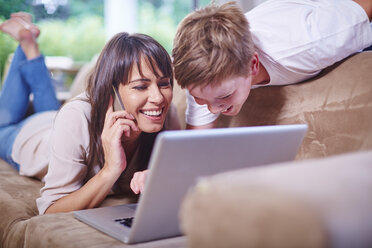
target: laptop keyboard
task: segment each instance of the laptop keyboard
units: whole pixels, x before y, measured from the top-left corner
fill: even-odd
[[[129,217],[131,218],[125,218],[115,219],[115,222],[119,223],[127,227],[131,227],[133,222],[134,217]]]

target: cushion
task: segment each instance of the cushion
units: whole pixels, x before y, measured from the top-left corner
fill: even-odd
[[[32,178],[21,176],[9,165],[0,158],[0,210],[1,214],[0,223],[0,247],[59,247],[126,247],[127,245],[81,222],[74,218],[72,213],[47,214],[39,216],[35,200],[40,194],[39,192],[42,185],[41,181]],[[139,244],[138,247],[185,247],[185,237],[177,237],[168,239]],[[123,204],[131,202],[131,199],[123,197],[108,197],[102,204],[102,206],[109,206]]]
[[[220,174],[202,179],[193,190],[189,192],[182,205],[180,216],[183,230],[187,236],[190,247],[372,247],[372,199],[371,195],[372,189],[372,150],[365,152],[334,156],[329,158],[290,162],[280,164],[244,169]]]

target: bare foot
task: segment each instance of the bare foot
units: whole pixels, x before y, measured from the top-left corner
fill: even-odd
[[[22,29],[19,33],[19,41],[20,45],[28,60],[33,59],[41,55],[40,54],[40,53],[36,39],[34,35],[31,30],[26,29]]]
[[[0,24],[0,30],[8,34],[16,40],[19,41],[19,34],[20,30],[25,29],[26,29],[30,30],[35,37],[36,38],[40,35],[40,31],[37,26],[31,23],[27,22],[23,19],[19,17],[15,17],[10,19],[9,19]]]
[[[11,16],[11,18],[17,17],[21,18],[25,21],[29,23],[32,23],[32,15],[28,13],[24,12],[15,12],[17,13],[12,13]]]
[[[12,13],[12,18],[10,19],[14,19],[17,21],[27,29],[28,29],[32,32],[36,39],[39,36],[40,32],[39,28],[31,22],[32,18],[33,17],[29,14],[24,12],[19,12],[13,15]]]
[[[40,51],[39,51],[37,42],[36,41],[36,37],[33,31],[23,26],[19,21],[20,17],[16,17],[8,20],[4,22],[0,25],[0,30],[8,34],[20,43],[20,45],[25,54],[27,58],[27,59],[31,59],[35,58],[40,55]]]
[[[19,31],[26,28],[14,19],[9,19],[5,21],[0,25],[0,30],[3,32],[8,34],[16,40],[19,41]]]

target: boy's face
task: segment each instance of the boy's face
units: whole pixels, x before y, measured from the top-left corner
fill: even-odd
[[[232,77],[223,81],[219,84],[214,84],[212,83],[207,85],[191,86],[187,87],[190,93],[195,99],[197,103],[202,105],[207,103],[209,111],[213,113],[221,113],[225,115],[232,116],[237,115],[240,111],[248,96],[250,92],[252,81],[252,76],[251,74],[246,77],[236,76],[237,77]]]

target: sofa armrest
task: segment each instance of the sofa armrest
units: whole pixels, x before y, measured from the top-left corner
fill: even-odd
[[[180,214],[182,228],[191,247],[344,247],[372,247],[372,199],[371,195],[372,189],[372,151],[335,156],[330,158],[287,163],[246,169],[215,175],[201,180],[193,190],[189,192],[182,205]]]

